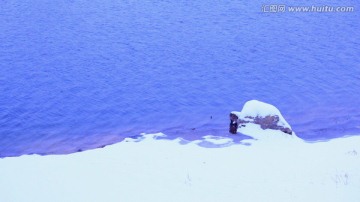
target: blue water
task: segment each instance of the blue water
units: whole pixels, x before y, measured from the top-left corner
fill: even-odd
[[[0,157],[36,153],[41,154],[68,153],[102,146],[120,141],[125,137],[138,135],[142,132],[164,132],[173,138],[179,136],[189,140],[206,135],[227,135],[229,111],[240,110],[247,100],[256,99],[276,105],[299,137],[309,141],[322,140],[360,134],[360,23],[359,2],[353,1],[332,0],[325,5],[355,6],[355,13],[261,13],[261,6],[270,2],[256,1],[185,1],[181,0],[137,1],[86,0],[68,1],[21,0],[0,2]],[[291,1],[283,0],[284,4],[305,6],[323,5],[325,1]]]

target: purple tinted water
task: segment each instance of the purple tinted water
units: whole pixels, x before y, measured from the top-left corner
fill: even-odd
[[[250,99],[257,99],[277,106],[300,138],[311,141],[360,134],[360,58],[360,15],[358,11],[347,13],[261,13],[261,7],[265,2],[224,1],[220,2],[198,1],[83,1],[33,1],[1,1],[0,9],[0,157],[34,153],[45,154],[66,153],[93,148],[120,141],[125,137],[137,135],[141,132],[164,132],[172,137],[180,136],[186,139],[195,139],[204,135],[227,135],[228,113],[233,110],[241,110],[243,104]],[[323,5],[320,1],[311,2],[299,0],[281,2],[300,6]],[[352,6],[359,7],[359,2],[334,0],[328,5]]]

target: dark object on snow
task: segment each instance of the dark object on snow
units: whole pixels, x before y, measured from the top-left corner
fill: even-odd
[[[233,134],[236,134],[237,133],[238,125],[238,121],[237,123],[238,117],[234,114],[230,114],[230,119],[229,132]]]

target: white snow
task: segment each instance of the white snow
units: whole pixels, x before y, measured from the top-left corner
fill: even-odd
[[[258,124],[248,124],[238,130],[243,134],[248,135],[255,138],[243,140],[240,144],[234,144],[233,139],[211,135],[206,136],[201,140],[194,141],[184,145],[182,139],[168,140],[159,137],[165,134],[146,134],[138,139],[126,139],[120,143],[103,148],[67,155],[56,155],[44,156],[32,155],[10,158],[0,159],[0,202],[85,202],[142,202],[146,201],[163,202],[273,202],[302,202],[306,201],[347,202],[360,202],[360,136],[356,136],[317,143],[307,143],[293,135],[288,135],[276,130],[262,130]],[[282,114],[274,107],[260,102],[262,108],[258,111],[252,105],[258,101],[253,101],[246,104],[241,114],[245,116],[251,114]],[[207,148],[198,146],[209,143],[220,146],[217,148]],[[281,117],[282,121],[287,124],[285,120]]]
[[[75,202],[84,201],[91,202],[106,201],[141,202],[145,201],[168,202],[201,201],[205,202],[272,201],[276,202],[287,201],[321,201],[356,202],[360,201],[360,136],[338,139],[328,142],[314,143],[310,144],[294,138],[287,138],[280,136],[274,139],[268,138],[247,141],[252,146],[236,145],[214,149],[199,147],[196,142],[183,145],[179,144],[179,139],[171,141],[154,139],[155,136],[164,134],[146,135],[141,142],[130,139],[114,145],[99,149],[69,155],[47,156],[37,156],[37,155],[0,159],[0,201],[9,202],[25,202],[34,201],[39,202],[58,201]],[[218,141],[222,144],[224,140],[215,137],[212,142]]]
[[[278,123],[280,126],[287,127],[291,129],[290,125],[289,125],[276,107],[270,104],[266,103],[256,100],[250,100],[244,104],[242,111],[240,112],[234,111],[230,113],[232,113],[236,115],[241,119],[250,121],[249,119],[244,117],[250,116],[253,117],[259,116],[264,117],[268,115],[276,115],[280,118]]]

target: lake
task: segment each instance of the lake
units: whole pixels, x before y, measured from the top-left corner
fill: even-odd
[[[26,0],[22,1],[1,1],[0,9],[0,157],[28,154],[62,154],[104,146],[141,133],[163,132],[171,138],[195,139],[208,134],[223,136],[228,135],[228,116],[230,111],[240,111],[246,101],[255,99],[272,104],[278,108],[299,137],[307,141],[319,141],[360,134],[360,15],[358,11],[350,12],[261,12],[266,1],[249,2],[224,0],[220,2],[171,0],[157,1],[137,1],[127,0],[61,1]],[[284,0],[283,5],[303,6],[323,5],[322,1]],[[359,7],[359,2],[333,0],[327,5]]]

